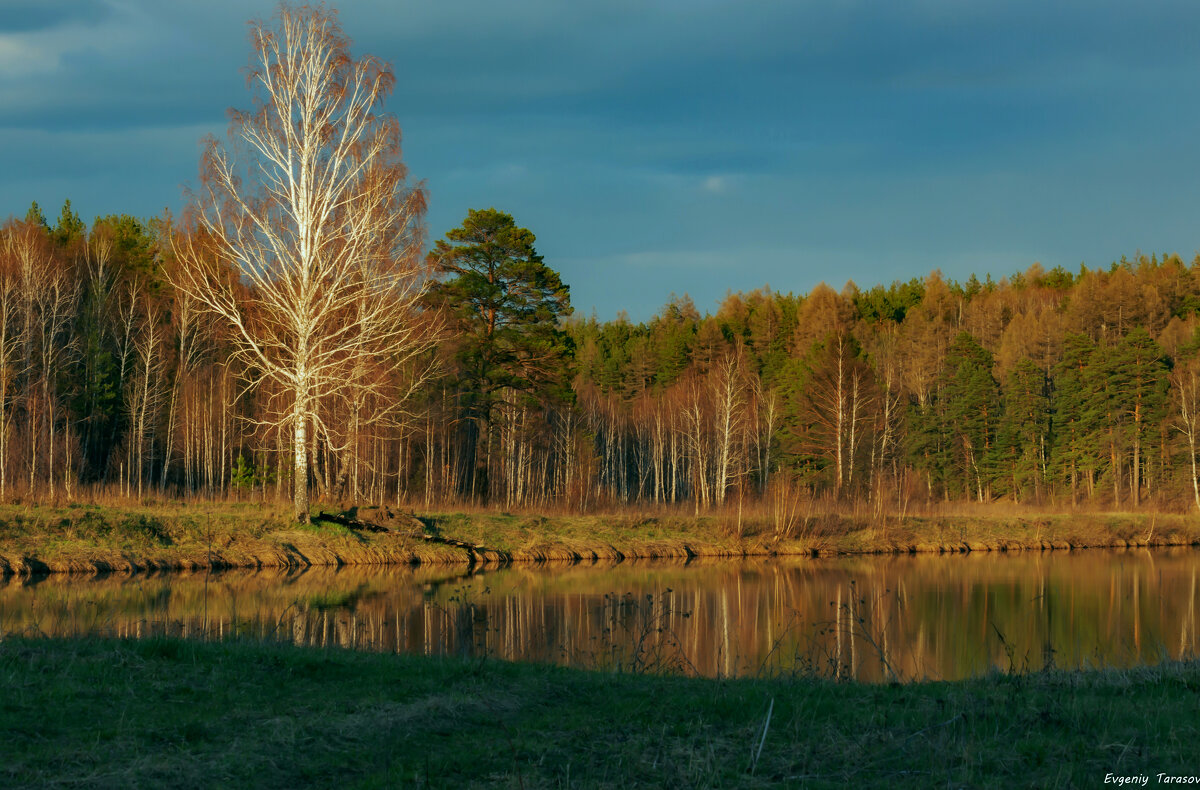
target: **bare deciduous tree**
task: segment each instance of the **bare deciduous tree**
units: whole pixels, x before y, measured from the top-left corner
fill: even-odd
[[[9,427],[13,420],[14,391],[27,366],[22,364],[21,352],[29,329],[25,326],[24,295],[22,286],[27,276],[26,270],[32,266],[35,254],[34,237],[26,223],[11,223],[0,232],[0,501],[4,500],[6,496]]]
[[[736,458],[735,440],[744,428],[745,418],[745,375],[742,349],[740,345],[720,358],[710,376],[710,385],[713,391],[713,401],[715,409],[716,458],[714,498],[718,506],[723,505],[730,482],[741,475],[735,468],[742,459]]]
[[[406,186],[406,170],[400,158],[400,130],[394,117],[377,113],[395,82],[388,65],[371,56],[354,60],[334,12],[320,8],[282,7],[272,28],[260,23],[252,27],[253,53],[249,78],[255,109],[231,114],[231,152],[211,138],[202,157],[202,186],[193,193],[187,232],[174,237],[179,264],[174,286],[229,325],[240,356],[291,401],[283,416],[293,440],[295,516],[307,521],[310,430],[325,434],[320,404],[353,398],[363,386],[382,391],[401,379],[399,369],[415,364],[432,339],[430,322],[412,319],[427,281],[419,256],[424,198],[423,190]],[[400,391],[371,401],[392,405],[413,388],[411,374]],[[357,374],[364,362],[389,374],[367,378]]]
[[[1196,508],[1200,511],[1200,476],[1197,471],[1197,445],[1200,438],[1200,360],[1191,359],[1176,367],[1171,376],[1172,389],[1175,399],[1176,414],[1174,427],[1184,435],[1187,443],[1187,453],[1190,465],[1190,475]]]

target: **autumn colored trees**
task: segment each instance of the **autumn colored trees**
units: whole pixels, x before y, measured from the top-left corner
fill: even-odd
[[[395,313],[416,329],[445,328],[436,344],[411,355],[341,351],[329,363],[343,381],[317,401],[305,435],[308,483],[320,501],[417,503],[431,507],[466,502],[503,507],[593,509],[617,505],[682,507],[695,512],[804,498],[824,498],[830,506],[894,513],[944,502],[1014,501],[1049,508],[1200,508],[1199,263],[1143,257],[1076,274],[1034,268],[1010,279],[954,283],[937,275],[869,290],[819,288],[805,297],[764,290],[729,296],[712,315],[679,297],[646,322],[571,318],[567,286],[536,250],[534,234],[502,211],[476,210],[435,245],[424,262],[431,280],[422,299]],[[200,224],[107,217],[85,227],[68,207],[53,227],[35,211],[0,228],[0,498],[64,499],[99,488],[136,498],[154,494],[290,499],[296,474],[290,390],[262,374],[236,338],[236,326],[217,319],[181,281],[179,252],[202,256],[244,306],[248,327],[262,328],[264,289],[236,272],[228,251]],[[353,298],[327,318],[339,338],[350,338],[368,324],[368,309]],[[390,392],[412,393],[397,409]]]
[[[823,285],[805,298],[761,292],[729,297],[714,317],[688,313],[685,364],[618,378],[603,358],[623,360],[665,343],[679,345],[676,304],[643,326],[574,324],[581,377],[591,396],[579,405],[606,403],[608,432],[625,432],[635,457],[659,455],[636,449],[637,437],[654,435],[638,423],[656,418],[632,405],[647,384],[660,400],[679,400],[674,430],[684,447],[702,448],[666,466],[686,466],[680,498],[706,503],[721,476],[710,470],[726,435],[718,395],[705,397],[697,379],[721,382],[720,347],[742,356],[746,384],[738,424],[746,426],[741,474],[762,486],[772,478],[789,479],[832,501],[886,503],[1011,500],[1052,506],[1075,503],[1106,507],[1141,507],[1149,497],[1159,506],[1194,498],[1200,487],[1192,473],[1195,403],[1187,371],[1171,374],[1196,348],[1195,290],[1200,282],[1200,261],[1187,268],[1178,258],[1137,258],[1101,271],[1082,269],[1079,275],[1036,267],[1004,281],[949,283],[938,275],[861,292],[851,284],[840,295]],[[773,415],[764,436],[762,415]],[[606,349],[618,338],[624,348]]]

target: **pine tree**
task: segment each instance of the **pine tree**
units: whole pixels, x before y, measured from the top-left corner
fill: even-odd
[[[981,502],[989,496],[997,455],[996,436],[1001,415],[999,389],[992,375],[993,356],[981,346],[970,333],[961,332],[949,346],[940,377],[938,398],[944,405],[947,444],[957,461],[958,481],[967,493],[973,488],[976,499]]]
[[[493,209],[471,210],[461,226],[449,231],[427,256],[431,267],[444,278],[430,289],[429,302],[443,309],[450,316],[458,386],[468,430],[461,448],[467,471],[464,494],[489,494],[487,478],[492,466],[493,444],[491,430],[501,415],[511,423],[529,402],[520,398],[568,398],[570,377],[566,369],[571,356],[570,338],[559,325],[571,312],[569,290],[556,271],[547,266],[534,247],[535,234],[517,225],[511,215]],[[484,446],[483,480],[475,473],[480,444]]]

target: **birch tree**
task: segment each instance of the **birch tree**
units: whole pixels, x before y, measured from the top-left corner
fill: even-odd
[[[716,441],[716,470],[714,489],[714,497],[718,506],[723,504],[731,479],[739,476],[733,467],[737,464],[736,453],[734,446],[736,437],[741,433],[745,423],[744,402],[744,368],[742,348],[738,347],[728,353],[718,361],[714,373],[710,375],[710,383],[713,393]]]
[[[232,111],[229,149],[210,137],[201,160],[201,186],[192,192],[187,233],[176,234],[172,246],[181,264],[173,278],[175,287],[228,324],[238,353],[260,383],[269,379],[290,403],[281,419],[292,438],[294,511],[298,521],[307,521],[310,431],[326,434],[320,403],[349,400],[355,387],[385,388],[397,375],[372,378],[369,383],[353,373],[365,360],[394,374],[414,363],[431,342],[430,322],[411,320],[427,282],[419,255],[424,192],[406,185],[397,119],[379,112],[395,81],[389,66],[371,55],[355,60],[333,10],[282,6],[272,26],[252,24],[253,51],[248,80],[254,100],[251,111]],[[397,398],[379,397],[372,402],[396,404]],[[211,239],[211,244],[193,244],[196,235]]]
[[[1200,441],[1200,360],[1193,358],[1177,366],[1171,373],[1172,392],[1175,399],[1175,412],[1174,427],[1185,436],[1190,469],[1190,479],[1196,509],[1200,511],[1200,474],[1197,469],[1197,446]]]
[[[21,362],[21,350],[24,345],[23,339],[28,329],[23,324],[22,264],[28,247],[29,230],[25,224],[10,223],[0,234],[0,501],[4,501],[6,496],[9,428],[13,421],[14,397],[19,377],[24,372]]]
[[[843,332],[831,332],[811,349],[804,382],[794,401],[801,423],[794,427],[807,451],[822,459],[832,473],[834,488],[839,494],[854,483],[855,461],[864,438],[865,427],[870,421],[868,406],[873,405],[873,377],[870,370],[860,358],[858,344],[851,335]]]

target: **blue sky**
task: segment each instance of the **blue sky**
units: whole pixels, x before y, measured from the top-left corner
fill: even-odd
[[[429,236],[436,238],[461,221],[468,208],[499,207],[536,233],[539,250],[570,286],[577,311],[609,319],[623,309],[635,320],[647,319],[675,294],[689,293],[701,310],[713,310],[727,292],[763,286],[802,294],[823,280],[838,289],[850,278],[863,288],[940,270],[958,280],[974,272],[1006,275],[1031,265],[1100,266],[1134,252],[1177,252],[1189,260],[1200,248],[1200,6],[1192,2],[1109,2],[774,0],[443,0],[439,2],[360,0],[337,6],[356,53],[373,53],[393,63],[398,82],[387,108],[401,121],[409,170],[429,187]],[[66,197],[86,220],[115,211],[147,216],[182,205],[182,185],[196,180],[200,136],[226,130],[225,109],[250,104],[242,72],[249,55],[246,20],[274,12],[270,1],[0,0],[0,215],[21,214],[36,199],[53,220]]]

